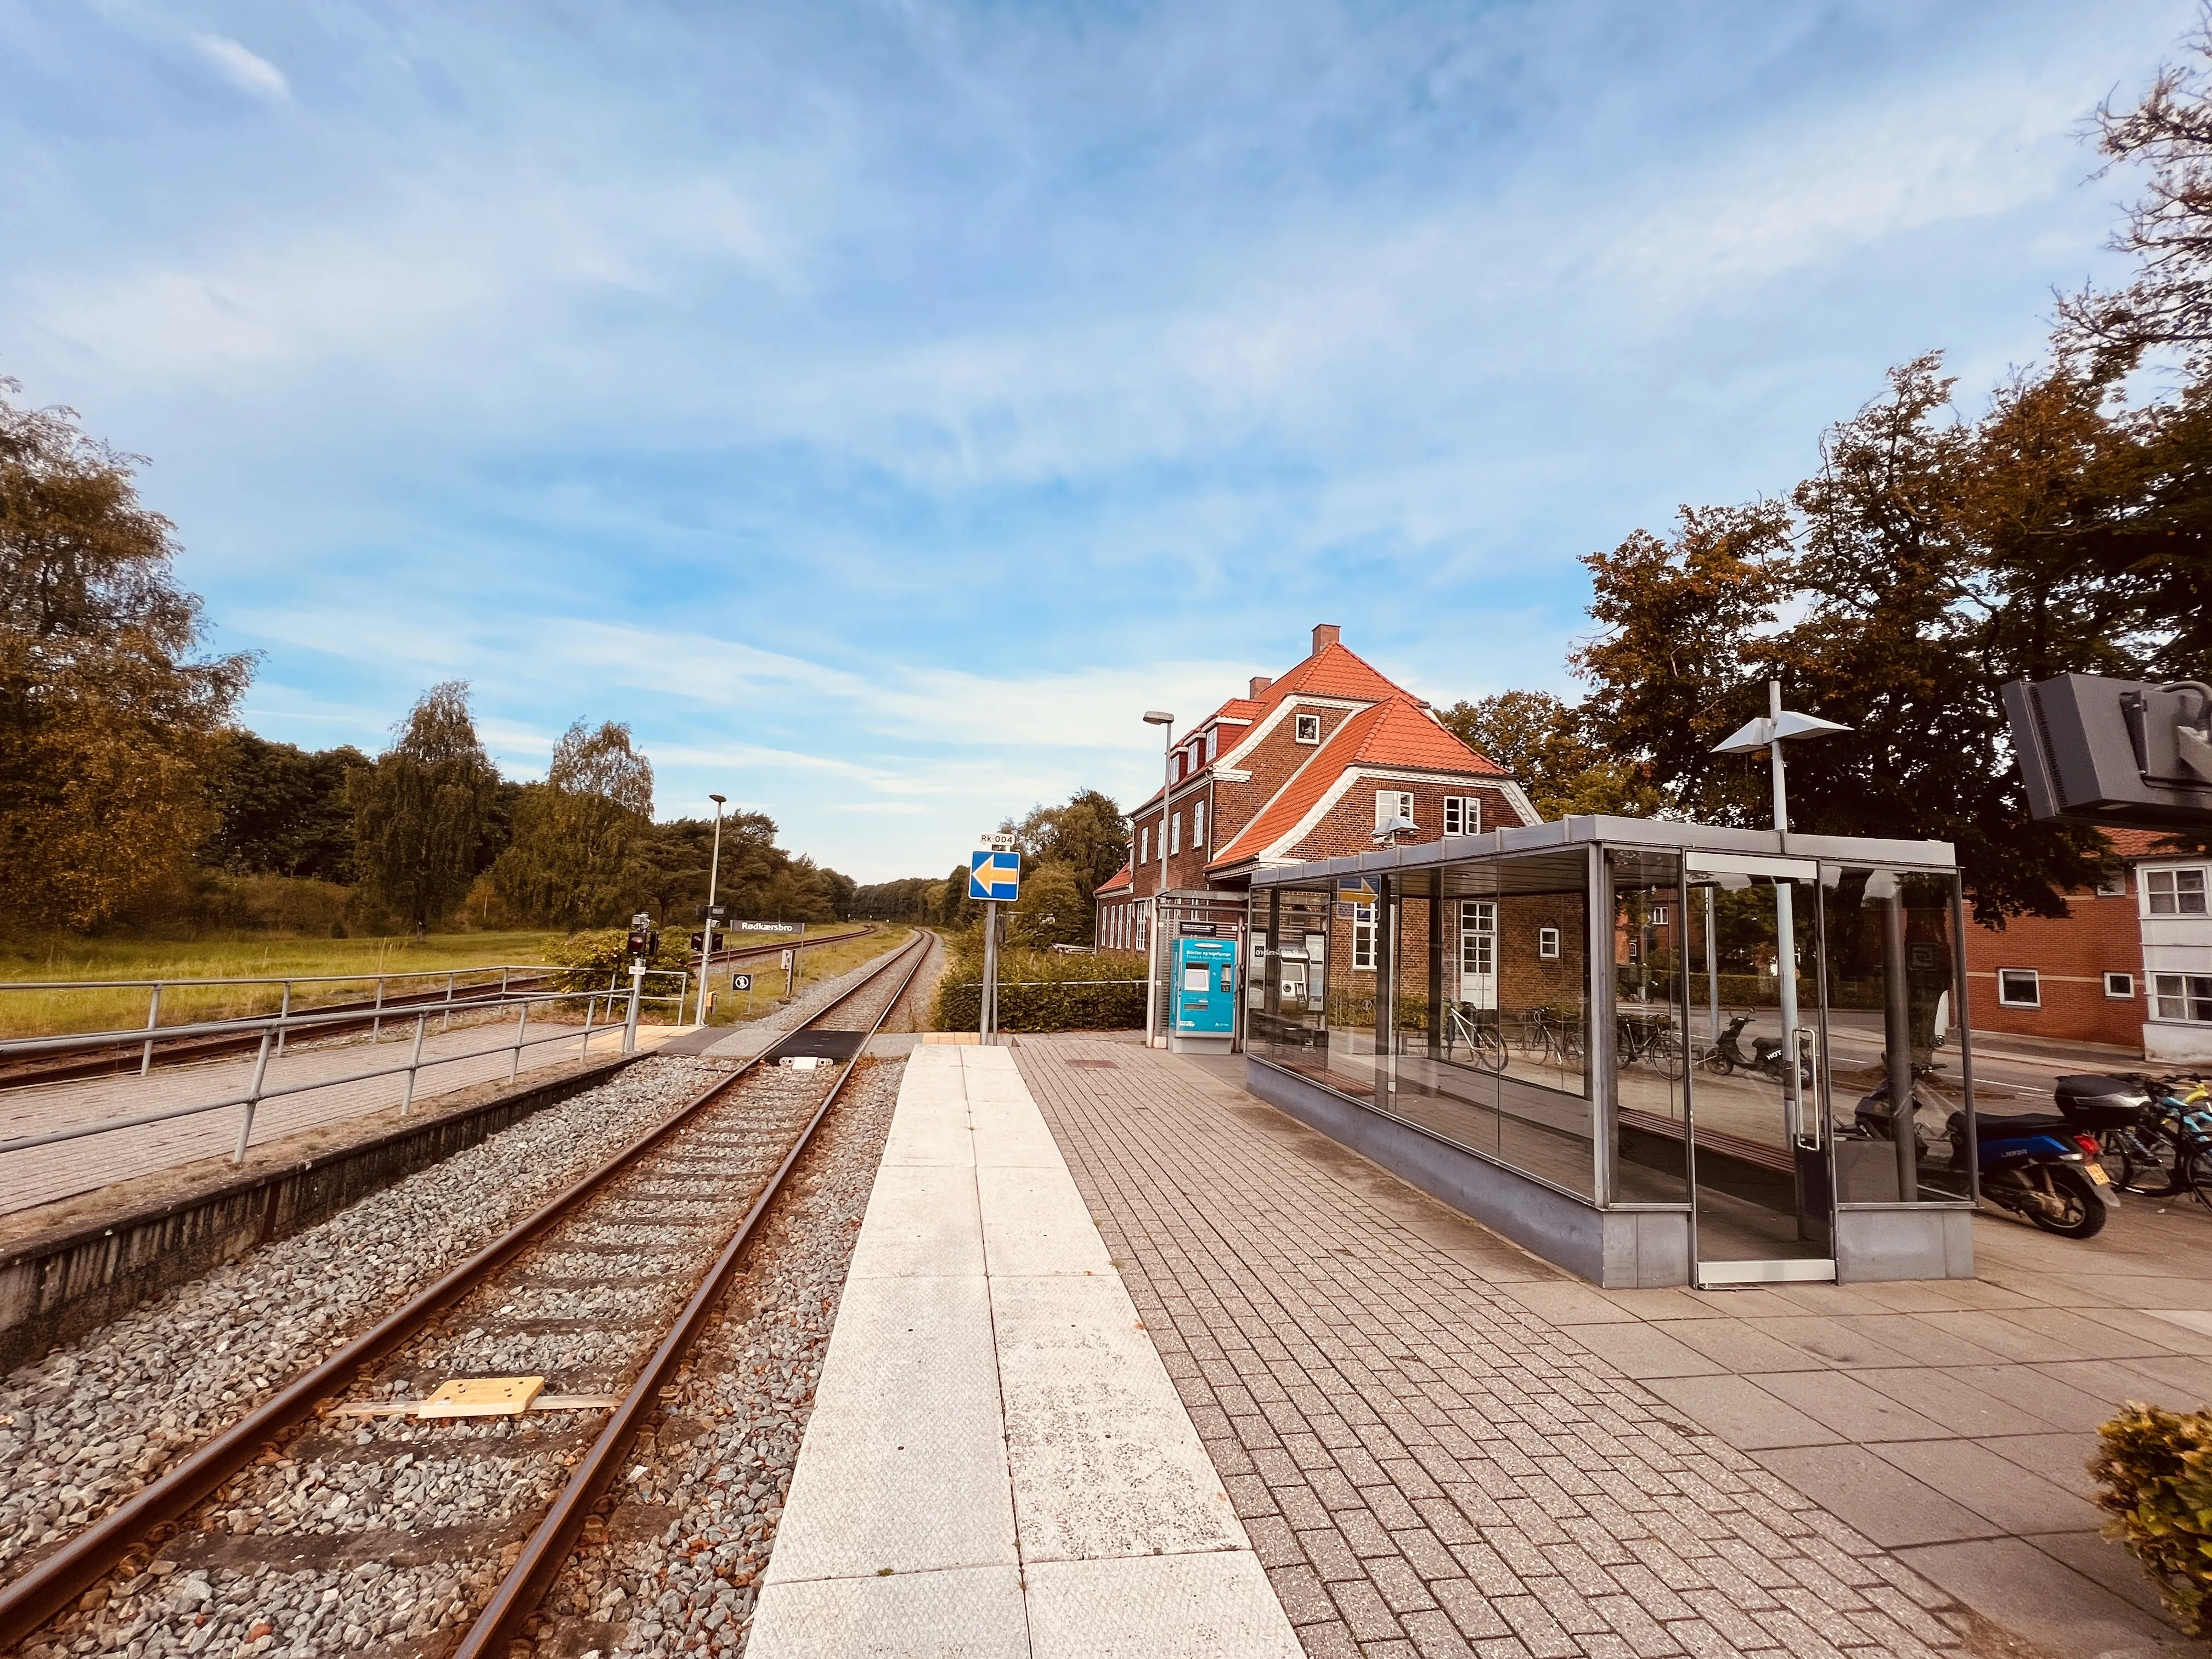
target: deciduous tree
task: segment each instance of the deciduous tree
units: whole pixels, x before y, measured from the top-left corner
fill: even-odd
[[[448,914],[468,891],[498,780],[495,769],[476,734],[465,681],[442,683],[426,692],[397,729],[393,744],[367,769],[354,775],[349,793],[355,810],[356,860],[362,886],[370,898],[402,919],[418,938]]]
[[[653,775],[650,762],[634,749],[629,726],[608,721],[592,732],[580,720],[557,742],[545,782],[526,788],[517,806],[514,841],[492,866],[493,879],[502,899],[516,912],[568,931],[610,923],[634,902],[647,883],[644,845],[652,827]]]

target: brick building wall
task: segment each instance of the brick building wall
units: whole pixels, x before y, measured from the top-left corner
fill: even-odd
[[[2013,917],[2002,931],[1969,924],[1966,932],[1970,1015],[1974,1030],[2139,1047],[2144,1015],[2141,933],[2136,895],[2130,890],[2114,896],[2078,893],[2067,896],[2072,915],[2066,918]],[[1997,973],[2003,969],[2035,970],[2040,1007],[2021,1007],[1999,1003]],[[2107,972],[2129,974],[2133,994],[2124,999],[2106,996],[2103,977]]]
[[[1407,844],[1440,840],[1446,797],[1474,798],[1480,800],[1482,829],[1519,825],[1519,817],[1500,789],[1472,781],[1438,782],[1392,779],[1387,776],[1354,778],[1342,796],[1301,840],[1288,850],[1287,856],[1299,862],[1353,855],[1375,851],[1376,794],[1391,789],[1413,793],[1419,835],[1407,838]]]

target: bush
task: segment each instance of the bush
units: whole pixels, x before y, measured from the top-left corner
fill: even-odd
[[[629,983],[629,957],[626,929],[580,932],[548,951],[550,958],[567,969],[559,981],[559,989],[569,991],[605,991],[612,985],[626,993]],[[688,949],[688,935],[682,930],[664,930],[659,936],[659,950],[648,960],[648,968],[690,972],[697,963]],[[678,981],[663,978],[648,978],[644,991],[647,997],[674,995]],[[672,1004],[647,1002],[641,1017],[657,1021],[670,1019]]]
[[[2100,1427],[2101,1449],[2089,1470],[2104,1487],[2095,1501],[2116,1518],[2105,1523],[2105,1534],[2121,1542],[2139,1561],[2184,1626],[2200,1639],[2212,1640],[2212,1413],[2178,1413],[2130,1401],[2118,1417]]]
[[[1145,985],[1112,981],[1144,980],[1146,957],[1141,953],[1103,952],[1083,956],[1008,947],[1000,951],[999,1027],[1014,1032],[1141,1029],[1145,1022]],[[975,1030],[980,1021],[982,958],[979,942],[965,941],[949,961],[939,985],[936,1021],[940,1030]]]

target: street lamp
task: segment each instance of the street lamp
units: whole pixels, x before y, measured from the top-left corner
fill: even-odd
[[[1146,1036],[1148,1047],[1154,1045],[1158,1020],[1158,986],[1161,929],[1164,915],[1164,900],[1169,880],[1168,854],[1169,807],[1173,780],[1172,761],[1174,717],[1170,712],[1154,710],[1146,712],[1142,718],[1146,724],[1164,728],[1164,784],[1162,794],[1162,817],[1159,837],[1160,866],[1159,886],[1155,898],[1152,927],[1148,931],[1148,989],[1146,1003]]]
[[[716,805],[708,909],[704,921],[698,1003],[697,1024],[703,1025],[706,1020],[714,920],[712,913],[716,900],[719,872],[719,848],[724,805],[727,798],[719,793],[710,793],[709,799]]]
[[[1769,714],[1752,720],[1713,749],[1714,753],[1754,755],[1764,749],[1770,757],[1772,811],[1781,852],[1789,853],[1789,830],[1783,745],[1788,740],[1825,736],[1850,731],[1847,726],[1783,709],[1779,680],[1769,680]],[[1801,1133],[1803,1105],[1797,1030],[1798,1014],[1792,885],[1786,878],[1774,882],[1778,933],[1777,979],[1787,1080],[1785,1091],[1792,1109],[1791,1133]]]

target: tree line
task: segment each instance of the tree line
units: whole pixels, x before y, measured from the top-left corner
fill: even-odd
[[[1765,681],[1781,680],[1790,706],[1846,724],[1851,732],[1790,750],[1792,826],[1814,832],[1954,842],[1978,921],[2065,914],[2064,896],[2108,873],[2109,853],[2097,832],[2030,821],[1999,692],[2005,681],[2081,672],[2135,678],[2205,678],[2212,671],[2212,102],[2202,67],[2167,68],[2136,107],[2100,111],[2098,133],[2106,161],[2147,163],[2150,181],[2113,244],[2141,261],[2129,286],[2061,298],[2047,360],[2008,376],[1973,413],[1960,412],[1940,353],[1929,351],[1891,370],[1882,393],[1826,432],[1813,474],[1778,494],[1735,505],[1683,506],[1665,532],[1643,531],[1589,556],[1594,629],[1569,658],[1587,692],[1577,702],[1519,690],[1455,705],[1442,715],[1456,733],[1522,775],[1540,813],[1630,812],[1762,827],[1770,820],[1764,769],[1711,749],[1765,706]]]
[[[350,745],[313,751],[244,731],[234,716],[256,665],[252,653],[208,654],[201,601],[175,580],[175,526],[137,500],[134,468],[144,462],[83,434],[70,410],[21,407],[17,383],[0,380],[0,906],[15,928],[78,930],[228,920],[222,884],[266,877],[328,887],[356,926],[422,933],[452,923],[574,929],[614,923],[641,908],[671,924],[690,921],[706,897],[715,827],[704,818],[653,819],[653,769],[624,725],[575,723],[559,740],[542,782],[502,779],[478,738],[465,682],[431,687],[374,757]],[[827,921],[851,913],[855,883],[776,845],[776,824],[763,813],[739,811],[723,820],[719,896],[741,917]]]

